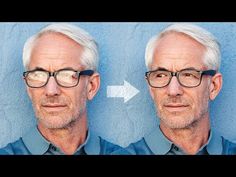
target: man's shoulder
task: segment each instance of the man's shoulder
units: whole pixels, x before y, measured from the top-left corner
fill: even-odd
[[[19,139],[13,142],[9,143],[4,147],[0,149],[0,155],[12,155],[25,154],[29,154],[29,152],[26,147],[24,143],[23,142],[22,138],[19,138]]]
[[[236,143],[229,140],[223,137],[222,138],[223,150],[223,154],[228,155],[236,155]]]

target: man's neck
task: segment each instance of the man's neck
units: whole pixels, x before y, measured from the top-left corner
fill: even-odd
[[[62,129],[50,129],[46,128],[39,124],[38,127],[39,130],[44,137],[50,142],[54,145],[58,147],[64,153],[70,155],[70,154],[74,154],[79,146],[85,142],[87,135],[87,117],[85,116],[81,116],[77,121],[72,123],[69,127]]]
[[[201,119],[199,122],[195,122],[195,125],[184,129],[171,129],[166,127],[161,124],[160,123],[160,128],[164,135],[177,146],[181,148],[185,153],[194,155],[195,154],[198,152],[201,147],[207,143],[209,136],[210,130],[210,126],[209,117]]]

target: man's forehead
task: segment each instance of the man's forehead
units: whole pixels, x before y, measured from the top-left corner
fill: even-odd
[[[202,69],[205,65],[203,59],[204,61],[205,53],[205,47],[201,44],[189,37],[180,33],[170,33],[163,37],[157,44],[155,48],[153,58],[152,65],[152,69],[159,67],[165,68],[169,70],[179,70],[192,67]]]
[[[29,63],[29,67],[30,69],[38,67],[43,68],[47,70],[56,70],[64,68],[73,67],[71,68],[79,69],[83,68],[81,62],[82,49],[81,49],[80,45],[77,45],[77,43],[70,39],[59,33],[47,33],[43,35],[42,35],[35,44],[31,54],[30,62]]]
[[[177,71],[188,68],[194,68],[198,70],[201,70],[206,68],[204,62],[203,64],[203,60],[199,59],[196,61],[176,59],[175,60],[166,58],[167,59],[159,60],[157,58],[157,60],[153,62],[151,66],[151,70],[154,70],[160,68],[165,68],[167,70],[173,71]]]
[[[67,49],[74,49],[78,51],[84,50],[83,49],[83,47],[78,43],[72,39],[65,35],[60,33],[51,32],[49,33],[45,33],[41,35],[36,39],[32,49],[32,53],[36,50],[45,51],[43,50],[58,49],[62,49],[60,50]]]

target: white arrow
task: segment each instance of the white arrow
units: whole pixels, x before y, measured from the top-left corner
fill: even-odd
[[[107,86],[107,97],[123,97],[124,99],[124,103],[126,103],[128,101],[138,93],[139,93],[139,90],[134,87],[126,81],[124,79],[124,85],[122,86]]]

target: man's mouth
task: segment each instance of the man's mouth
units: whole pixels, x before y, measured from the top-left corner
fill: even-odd
[[[48,111],[60,111],[66,108],[68,106],[64,104],[46,104],[41,106]]]
[[[189,107],[189,105],[185,104],[167,104],[163,106],[169,111],[182,111]]]

